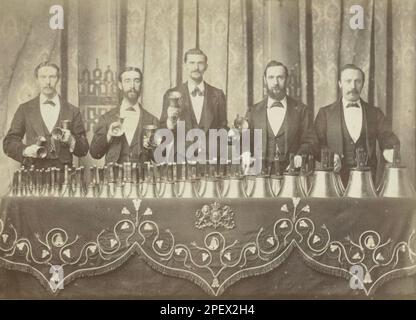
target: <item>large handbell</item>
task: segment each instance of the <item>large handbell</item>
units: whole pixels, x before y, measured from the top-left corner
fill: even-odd
[[[301,186],[300,178],[299,177],[299,173],[295,170],[294,163],[294,156],[292,153],[290,156],[290,162],[288,170],[284,174],[281,187],[279,192],[277,196],[280,197],[286,197],[290,198],[299,197],[304,197],[306,196]]]
[[[222,198],[230,198],[234,199],[245,198],[247,197],[247,192],[246,194],[245,187],[243,177],[241,174],[241,164],[237,161],[235,161],[239,163],[233,163],[232,164],[230,160],[227,165],[228,167],[228,174],[224,174],[222,194]]]
[[[406,167],[401,165],[400,160],[399,148],[395,145],[394,151],[393,162],[386,165],[384,174],[384,178],[381,185],[379,196],[383,197],[400,198],[412,198],[416,196],[415,190],[409,179]]]
[[[337,178],[333,171],[334,169],[334,159],[333,152],[327,149],[323,149],[321,152],[321,164],[319,168],[314,172],[313,177],[313,183],[309,193],[309,197],[321,198],[341,197],[339,190]]]
[[[348,184],[345,190],[344,197],[357,198],[372,198],[377,197],[371,174],[371,171],[369,167],[367,167],[367,154],[364,149],[360,147],[356,151],[356,157],[357,167],[350,169]]]

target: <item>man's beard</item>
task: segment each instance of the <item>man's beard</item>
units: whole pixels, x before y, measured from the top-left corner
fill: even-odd
[[[130,90],[126,92],[123,92],[123,97],[129,101],[130,103],[134,104],[138,101],[139,95],[139,91],[135,90]]]
[[[267,95],[276,100],[281,100],[285,97],[286,93],[286,90],[278,87],[274,87],[274,89],[270,89],[268,86],[267,91]]]

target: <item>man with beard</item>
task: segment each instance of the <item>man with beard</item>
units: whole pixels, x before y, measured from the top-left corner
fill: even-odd
[[[294,154],[294,164],[296,168],[300,167],[302,163],[302,154],[317,154],[317,139],[313,129],[313,124],[310,119],[309,108],[300,102],[287,95],[286,90],[288,79],[288,70],[286,66],[279,62],[272,60],[266,66],[264,73],[264,81],[267,92],[267,97],[263,100],[250,108],[246,115],[252,134],[254,129],[262,129],[262,157],[263,163],[267,163],[276,158],[280,160],[281,171],[288,167],[290,154]],[[243,156],[243,165],[248,166],[247,152]],[[253,146],[253,134],[250,139],[252,144],[251,150],[257,146]]]
[[[184,63],[187,76],[187,81],[180,85],[167,91],[163,98],[163,106],[160,121],[162,127],[170,129],[174,131],[176,130],[177,121],[184,121],[185,125],[185,133],[192,129],[197,128],[202,129],[207,135],[209,129],[227,129],[227,121],[226,100],[224,92],[220,89],[214,87],[204,81],[203,76],[208,67],[207,62],[208,58],[202,50],[194,48],[187,51],[184,56]],[[180,109],[169,108],[169,95],[175,91],[181,93],[180,105]]]
[[[123,97],[121,104],[119,107],[109,111],[101,116],[97,125],[94,131],[94,135],[91,143],[90,152],[91,156],[96,159],[101,159],[105,154],[105,163],[142,162],[151,160],[152,156],[151,152],[147,152],[150,148],[144,134],[144,127],[149,125],[158,126],[158,122],[157,118],[144,109],[139,102],[142,84],[142,73],[140,69],[135,67],[126,67],[119,73],[119,83],[118,85]]]
[[[33,165],[37,168],[57,167],[62,169],[66,164],[72,166],[73,155],[81,157],[86,155],[89,147],[82,118],[79,109],[61,98],[57,93],[56,88],[60,78],[60,72],[59,68],[56,64],[46,61],[38,65],[35,69],[36,82],[40,89],[40,94],[33,99],[19,106],[12,121],[10,128],[3,141],[3,149],[6,155],[21,163],[25,166],[29,166]],[[62,128],[62,133],[60,137],[52,136],[52,132],[55,127],[60,127],[63,120],[68,124],[66,129]],[[26,138],[25,142],[23,142],[24,135]]]
[[[368,160],[367,165],[371,168],[373,179],[374,180],[377,167],[376,146],[376,139],[382,151],[384,159],[391,163],[393,159],[393,147],[401,143],[391,130],[389,125],[382,111],[378,108],[370,105],[360,98],[365,79],[365,74],[360,68],[352,64],[346,64],[341,69],[340,74],[339,85],[342,95],[341,99],[331,104],[320,109],[315,120],[315,128],[321,147],[327,147],[334,151],[334,155],[335,171],[340,173],[343,184],[347,185],[350,169],[356,165],[355,156],[355,150],[359,147],[367,151]]]

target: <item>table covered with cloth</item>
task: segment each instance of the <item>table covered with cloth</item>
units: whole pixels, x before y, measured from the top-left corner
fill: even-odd
[[[110,199],[5,197],[1,199],[0,224],[0,298],[175,298],[220,299],[339,298],[416,297],[416,199],[316,199],[310,198],[234,199]]]

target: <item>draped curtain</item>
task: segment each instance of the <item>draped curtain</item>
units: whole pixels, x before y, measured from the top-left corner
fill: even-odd
[[[200,47],[208,55],[208,68],[205,78],[211,84],[224,90],[227,96],[228,118],[230,124],[237,114],[244,114],[247,108],[264,97],[263,74],[265,64],[272,59],[285,63],[290,70],[289,93],[309,105],[315,116],[319,108],[335,101],[340,96],[337,83],[339,67],[346,63],[355,63],[365,71],[366,77],[362,97],[382,109],[387,116],[400,140],[403,162],[408,166],[411,177],[415,182],[416,142],[415,86],[416,36],[416,3],[411,0],[100,0],[40,0],[29,4],[22,0],[0,2],[0,37],[2,44],[0,51],[0,110],[4,116],[0,119],[0,134],[4,137],[19,104],[38,94],[32,69],[41,61],[48,59],[58,63],[63,71],[59,90],[62,96],[83,110],[90,139],[96,119],[100,114],[118,103],[116,73],[121,65],[134,65],[140,67],[144,73],[142,97],[143,106],[155,115],[160,117],[163,95],[166,90],[186,80],[183,67],[183,55],[189,48]],[[49,25],[49,7],[60,3],[64,7],[65,30],[50,30]],[[348,8],[359,3],[364,9],[364,30],[352,30],[349,25],[351,15]],[[0,178],[8,182],[17,164],[0,151]],[[91,158],[80,159],[83,164],[91,163]],[[7,187],[4,183],[0,193],[6,192]],[[95,97],[91,98],[89,89],[93,90]]]

